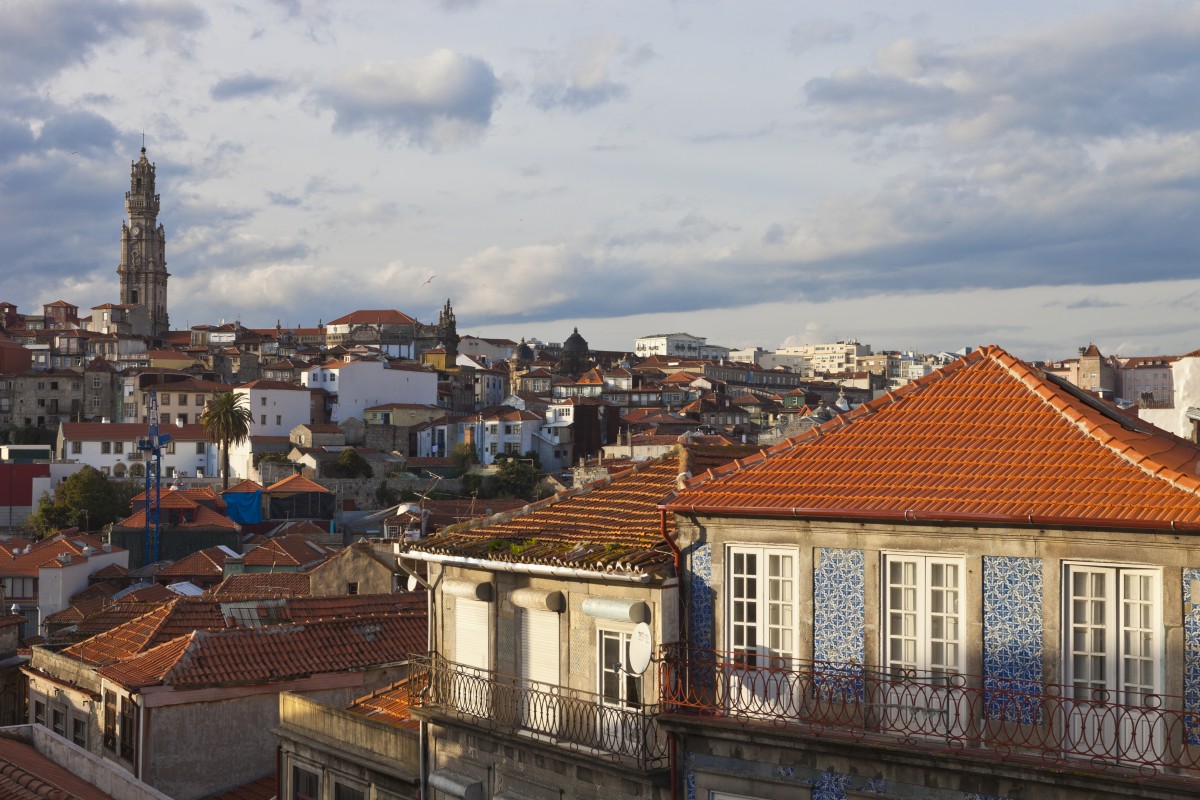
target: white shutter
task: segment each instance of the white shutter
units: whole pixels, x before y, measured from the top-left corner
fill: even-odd
[[[489,603],[457,597],[455,612],[455,651],[454,660],[458,663],[484,670],[490,669],[489,660]]]
[[[521,608],[519,612],[519,677],[523,680],[533,681],[552,686],[558,684],[560,679],[559,661],[560,653],[559,616],[557,612]]]

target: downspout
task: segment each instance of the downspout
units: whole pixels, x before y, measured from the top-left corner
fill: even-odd
[[[137,775],[139,781],[145,782],[143,775],[144,771],[144,766],[147,759],[144,751],[146,738],[145,735],[145,720],[147,709],[144,703],[139,705],[138,722],[138,733],[139,743],[137,753]]]

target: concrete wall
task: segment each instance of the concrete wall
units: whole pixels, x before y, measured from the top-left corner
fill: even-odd
[[[143,783],[123,770],[55,735],[50,731],[36,724],[2,729],[3,734],[28,736],[37,751],[104,793],[121,800],[173,800],[166,795]]]
[[[323,784],[329,786],[335,780],[363,790],[366,797],[395,798],[416,798],[418,793],[419,749],[417,732],[372,720],[339,707],[321,703],[309,698],[286,692],[279,696],[279,727],[277,731],[282,753],[282,772],[285,782],[290,780],[291,766],[296,765],[321,775]]]

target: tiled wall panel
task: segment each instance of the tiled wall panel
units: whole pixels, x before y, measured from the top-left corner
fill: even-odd
[[[1041,686],[1043,675],[1043,599],[1042,560],[1037,558],[988,556],[983,558],[983,610],[984,626],[983,663],[986,712],[989,718],[1033,724],[1041,719]]]

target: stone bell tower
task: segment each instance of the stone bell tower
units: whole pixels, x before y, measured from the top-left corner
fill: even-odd
[[[128,221],[122,223],[121,242],[121,259],[117,269],[120,280],[120,304],[144,306],[148,314],[151,336],[160,337],[168,331],[167,296],[167,283],[169,275],[166,269],[165,248],[165,230],[157,220],[160,204],[159,195],[155,193],[155,165],[148,160],[143,145],[139,161],[132,162],[130,191],[126,193],[125,207]]]

